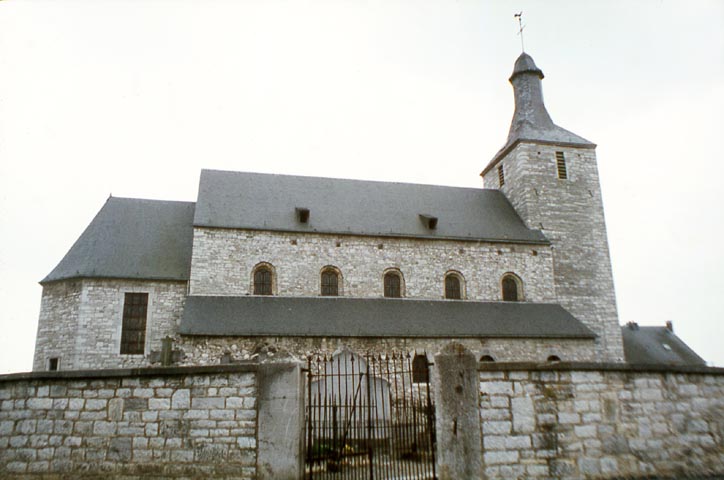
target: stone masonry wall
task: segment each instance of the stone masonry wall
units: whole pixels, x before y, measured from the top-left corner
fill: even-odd
[[[603,207],[595,150],[591,149],[520,143],[500,161],[505,170],[505,186],[499,187],[496,166],[483,177],[487,188],[499,188],[511,202],[528,227],[541,230],[552,243],[555,287],[558,303],[598,334],[600,361],[623,362],[624,356],[616,303]],[[568,179],[558,179],[555,154],[558,150],[564,153],[567,167]]]
[[[698,373],[651,371],[638,371],[598,366],[587,369],[566,368],[534,369],[524,367],[508,369],[480,365],[480,417],[483,439],[482,447],[485,479],[540,478],[576,479],[585,478],[691,478],[713,474],[724,475],[724,369],[703,369]]]
[[[46,378],[14,376],[0,377],[0,478],[42,478],[47,479],[101,477],[205,478],[210,477],[247,479],[256,478],[257,434],[257,376],[253,365],[246,369],[237,365],[235,371],[185,373],[179,368],[174,374],[160,372],[145,374],[127,371],[117,375],[93,371],[96,378],[64,376],[62,372],[47,374]]]
[[[217,365],[224,362],[236,363],[256,358],[260,355],[276,357],[291,354],[303,362],[309,355],[330,354],[345,347],[358,354],[363,355],[368,353],[386,355],[392,352],[427,353],[431,360],[434,353],[440,351],[452,339],[416,338],[327,338],[281,337],[248,338],[188,337],[177,336],[173,347],[183,352],[182,365]],[[549,356],[555,355],[565,361],[589,362],[595,360],[595,352],[593,342],[589,340],[537,339],[459,339],[453,340],[463,345],[473,353],[477,359],[489,354],[496,362],[545,362]]]
[[[85,279],[78,281],[63,281],[44,286],[33,370],[47,370],[48,358],[58,357],[60,370],[135,367],[149,365],[149,352],[161,350],[161,341],[166,335],[174,336],[183,311],[187,286],[186,282],[177,282]],[[120,355],[120,348],[124,297],[126,292],[149,292],[146,333],[145,355]]]
[[[82,281],[75,281],[71,280],[44,285],[43,288],[34,355],[33,370],[47,370],[49,358],[60,358],[60,369],[71,368],[75,352],[75,344],[78,333],[78,322],[82,291]]]
[[[195,228],[190,285],[190,295],[247,295],[253,292],[252,271],[259,262],[267,262],[274,266],[276,295],[313,296],[320,294],[320,274],[324,266],[336,266],[342,274],[341,295],[356,297],[383,297],[383,276],[386,269],[397,268],[403,273],[405,297],[437,299],[444,298],[444,275],[450,271],[459,272],[464,279],[464,299],[494,302],[501,299],[501,278],[505,272],[514,272],[522,279],[524,300],[536,302],[556,302],[550,247],[543,245],[525,245],[435,240],[328,235],[308,233],[303,234],[224,229]]]

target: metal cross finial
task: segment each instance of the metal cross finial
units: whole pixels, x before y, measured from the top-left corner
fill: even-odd
[[[523,31],[525,27],[522,23],[522,16],[523,12],[522,11],[518,12],[520,13],[514,14],[514,17],[518,19],[519,25],[519,30],[518,35],[520,35],[521,41],[521,46],[522,52],[524,52],[524,48]]]

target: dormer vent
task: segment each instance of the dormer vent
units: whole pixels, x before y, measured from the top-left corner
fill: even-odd
[[[432,230],[436,229],[438,221],[438,218],[434,216],[427,214],[419,214],[419,216],[424,225],[429,229]]]
[[[310,211],[308,208],[299,207],[296,207],[295,209],[298,221],[301,223],[309,223]]]

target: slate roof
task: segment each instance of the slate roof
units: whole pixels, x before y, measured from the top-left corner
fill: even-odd
[[[189,335],[220,336],[385,337],[485,337],[594,339],[595,334],[559,305],[517,302],[482,302],[373,298],[328,297],[224,296],[188,296],[178,333]]]
[[[192,248],[194,203],[120,198],[110,197],[93,220],[53,271],[42,280],[41,284],[69,278],[91,277],[97,278],[151,279],[188,281]]]
[[[522,141],[527,141],[537,143],[594,148],[595,144],[555,124],[548,113],[543,100],[541,81],[544,77],[543,73],[536,65],[533,59],[526,53],[522,53],[515,62],[513,73],[509,80],[514,85],[515,110],[506,143],[497,153],[483,171],[482,176],[486,173],[506,154],[516,145]]]
[[[706,362],[669,329],[665,327],[655,327],[639,326],[635,324],[622,325],[623,344],[626,361],[631,364],[638,365],[673,365],[706,366]]]
[[[311,177],[206,170],[201,172],[198,200],[194,220],[194,226],[297,232],[310,232],[375,236],[408,237],[529,243],[548,243],[541,231],[528,229],[503,194],[496,190]],[[308,223],[299,222],[297,215],[297,208],[309,209]],[[435,229],[427,228],[425,216],[438,218]]]

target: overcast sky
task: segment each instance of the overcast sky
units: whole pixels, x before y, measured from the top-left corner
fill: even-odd
[[[38,281],[54,268],[109,196],[195,201],[200,169],[206,168],[481,187],[480,171],[506,140],[513,109],[512,89],[507,80],[521,48],[513,13],[524,11],[525,47],[546,75],[543,85],[547,108],[557,124],[598,144],[597,151],[621,324],[662,325],[672,319],[676,333],[710,363],[724,367],[724,202],[722,194],[724,171],[724,1],[492,1],[442,0],[210,1],[4,0],[0,8],[0,373],[31,370],[41,291]]]

